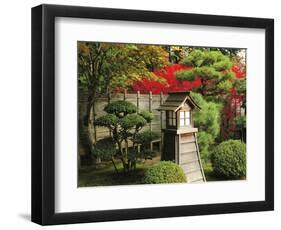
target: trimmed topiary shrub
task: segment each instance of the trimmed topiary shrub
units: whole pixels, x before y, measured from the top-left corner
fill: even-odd
[[[117,149],[116,154],[112,155],[111,153],[113,149],[105,143],[104,148],[98,148],[99,143],[98,142],[92,154],[100,155],[108,157],[109,156],[114,166],[115,166],[114,159],[115,157],[121,160],[123,167],[123,172],[128,173],[136,169],[136,164],[138,159],[145,156],[142,154],[138,154],[138,147],[136,138],[139,133],[146,125],[151,122],[153,118],[153,114],[147,111],[139,113],[137,113],[137,107],[130,102],[126,101],[115,101],[108,104],[104,109],[108,114],[98,117],[95,121],[94,125],[98,126],[107,127],[111,131],[112,137],[112,141],[116,146]],[[128,150],[128,146],[129,140],[132,144],[132,148]],[[106,152],[107,146],[112,150]]]
[[[229,140],[224,142],[223,142],[213,149],[211,156],[211,159],[214,172],[216,175],[229,179],[239,179],[246,176],[246,145],[240,141],[238,140]]]
[[[186,176],[182,168],[178,165],[170,161],[162,161],[149,168],[145,171],[144,178],[144,183],[149,184],[172,183],[181,183],[186,182]]]
[[[104,111],[105,111],[109,114],[114,114],[118,117],[123,117],[127,115],[128,114],[132,114],[137,112],[137,107],[133,104],[127,101],[118,100],[120,101],[116,101],[112,102],[106,106],[105,105]]]

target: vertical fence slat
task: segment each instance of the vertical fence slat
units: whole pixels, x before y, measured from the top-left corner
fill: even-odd
[[[128,90],[124,89],[123,94],[123,100],[125,101],[127,97],[127,91]]]
[[[160,130],[161,134],[159,135],[161,135],[160,142],[160,149],[159,149],[161,154],[162,154],[163,142],[162,132],[163,126],[163,112],[161,109],[160,114]],[[163,92],[161,92],[160,95],[160,107],[163,103]]]
[[[123,94],[123,100],[126,101],[127,97],[127,91],[128,90],[124,89]],[[127,156],[128,153],[128,142],[125,142],[125,152]]]
[[[149,112],[152,112],[152,93],[150,90],[149,95]],[[150,146],[150,151],[153,151],[153,144],[151,141]],[[150,131],[152,131],[152,121],[149,125]]]
[[[137,91],[137,113],[141,112],[140,111],[139,105],[140,106],[139,104],[141,103],[139,102],[140,100],[140,91]]]

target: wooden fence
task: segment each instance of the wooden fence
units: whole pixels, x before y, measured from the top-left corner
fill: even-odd
[[[139,112],[144,111],[149,111],[154,114],[154,118],[152,122],[148,127],[151,131],[157,132],[161,135],[161,129],[165,127],[165,114],[157,110],[161,103],[162,103],[166,100],[167,96],[163,94],[155,95],[150,92],[149,94],[140,94],[139,92],[135,93],[129,93],[123,92],[125,93],[119,93],[115,94],[110,97],[99,97],[96,103],[95,110],[96,118],[106,114],[104,107],[109,103],[113,101],[121,100],[125,100],[130,102],[137,106],[137,109]],[[79,91],[79,120],[84,118],[86,114],[87,100],[88,95],[87,92]],[[100,127],[95,127],[94,125],[92,132],[93,132],[94,142],[109,136],[110,134],[108,128]],[[87,132],[87,127],[83,125],[83,130],[79,130],[79,138],[86,138]],[[80,154],[83,155],[83,151],[78,150]]]

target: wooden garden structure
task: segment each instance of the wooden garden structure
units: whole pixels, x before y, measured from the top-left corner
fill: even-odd
[[[174,161],[182,167],[187,177],[187,180],[189,183],[194,182],[202,182],[206,181],[204,173],[201,162],[199,149],[197,139],[196,133],[198,132],[198,129],[194,127],[192,111],[195,108],[201,109],[195,102],[192,98],[189,92],[173,92],[175,93],[170,93],[164,103],[161,104],[158,110],[166,113],[166,128],[162,128],[162,136],[163,144],[162,151],[161,160],[170,160]]]

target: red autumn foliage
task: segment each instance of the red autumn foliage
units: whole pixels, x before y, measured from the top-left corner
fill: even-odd
[[[199,87],[201,83],[199,79],[191,82],[185,81],[177,80],[175,74],[176,71],[181,70],[191,69],[192,67],[180,65],[181,64],[174,64],[160,70],[155,70],[154,73],[159,77],[160,81],[144,79],[139,81],[135,81],[132,86],[132,92],[136,92],[139,91],[142,93],[149,93],[150,91],[154,94],[160,94],[161,92],[165,93],[179,91],[185,91],[193,89],[191,88]]]
[[[245,95],[239,95],[236,90],[236,89],[233,88],[228,96],[226,104],[225,104],[222,112],[221,131],[221,136],[223,139],[227,139],[232,138],[237,134],[237,129],[236,125],[234,121],[235,117],[240,116],[241,116],[241,106]],[[246,76],[246,72],[242,70],[237,66],[232,66],[232,70],[235,74],[236,78],[245,78]]]
[[[236,78],[242,78],[246,77],[246,72],[239,68],[239,66],[235,65],[233,65],[232,70],[233,73],[234,71]]]

